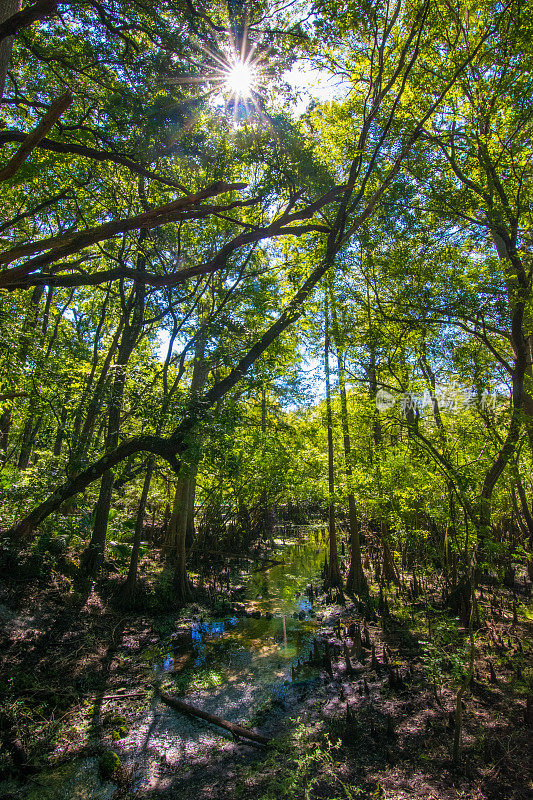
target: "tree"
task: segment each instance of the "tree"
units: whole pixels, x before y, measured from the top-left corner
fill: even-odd
[[[188,13],[163,15],[155,7],[114,8],[112,13],[73,5],[68,13],[82,16],[66,44],[33,26],[20,35],[20,47],[31,54],[35,68],[31,74],[14,65],[25,81],[25,95],[42,98],[21,107],[31,109],[32,131],[7,131],[3,142],[20,145],[5,168],[13,180],[6,203],[38,183],[34,204],[10,219],[0,281],[9,292],[43,284],[52,289],[107,285],[128,287],[131,298],[168,292],[168,310],[176,301],[173,292],[190,291],[193,305],[213,276],[224,271],[242,271],[247,281],[253,280],[255,251],[272,260],[281,240],[296,237],[304,244],[318,242],[317,255],[290,298],[281,283],[277,284],[285,305],[252,342],[235,334],[232,359],[199,397],[188,394],[173,425],[139,433],[132,425],[130,438],[119,442],[121,379],[113,379],[108,431],[103,454],[95,436],[95,460],[75,474],[10,530],[14,539],[22,539],[64,502],[102,478],[102,496],[93,540],[100,560],[114,467],[147,453],[165,459],[179,476],[196,429],[283,332],[301,317],[311,293],[344,251],[348,251],[354,236],[390,190],[411,150],[461,73],[492,34],[497,20],[491,18],[468,53],[443,68],[432,96],[423,93],[415,106],[412,97],[432,69],[426,60],[439,54],[439,35],[428,2],[417,6],[399,3],[376,14],[352,5],[347,16],[360,22],[357,41],[345,22],[332,23],[330,3],[317,10],[316,38],[301,45],[327,65],[332,51],[346,53],[354,84],[354,97],[310,116],[310,125],[297,125],[259,105],[250,112],[248,132],[234,136],[229,118],[214,132],[208,128],[215,112],[204,104],[199,86],[211,87],[221,78],[208,74],[183,78],[183,67],[192,53],[183,33],[192,31],[195,45],[208,43],[208,56],[216,52],[219,16],[226,22],[226,11],[217,9],[212,19]],[[162,68],[164,91],[144,114],[151,70],[158,61],[158,48],[176,56],[176,66],[165,55]],[[177,153],[204,160],[208,166],[194,187],[182,183],[190,178],[186,158],[172,159]],[[108,41],[107,33],[125,18],[132,22],[122,53],[116,40]],[[125,321],[117,343],[117,358],[126,362],[132,324]],[[292,58],[281,31],[278,44],[279,69]],[[56,124],[68,131],[67,141],[46,140]],[[324,131],[334,120],[338,129],[333,146]],[[43,99],[59,95],[60,76],[71,89],[52,102]],[[159,138],[161,131],[178,138],[168,149]],[[332,152],[327,170],[321,162],[325,142]],[[272,168],[260,171],[267,151],[274,155]],[[137,158],[141,148],[155,155],[148,164]],[[136,190],[139,174],[147,183],[145,198]],[[313,167],[313,181],[303,186],[305,166]],[[245,118],[248,110],[235,101],[232,108]],[[134,81],[131,70],[140,62],[143,67]],[[145,56],[140,55],[145,36],[150,43]],[[368,83],[358,81],[361,70],[370,76]],[[72,139],[88,136],[90,147]],[[254,127],[258,121],[271,123],[269,128]],[[23,121],[14,103],[13,118]],[[91,30],[87,41],[79,32]],[[302,159],[295,168],[290,157]],[[47,181],[35,180],[44,171]],[[94,165],[88,175],[86,161]]]
[[[349,422],[344,359],[345,353],[344,338],[340,328],[337,310],[337,300],[334,289],[334,277],[329,273],[328,287],[332,316],[332,332],[337,354],[337,361],[341,415],[346,477],[348,485],[348,497],[350,544],[350,566],[346,581],[346,591],[364,596],[368,591],[368,586],[362,564],[360,536],[360,522],[357,517],[356,501],[351,483],[353,474],[352,465],[352,452]]]
[[[329,300],[327,288],[327,284],[324,284],[324,368],[326,387],[327,440],[328,446],[328,490],[329,494],[328,503],[329,556],[325,583],[328,588],[342,587],[342,579],[338,559],[335,512],[335,487],[334,464],[333,429],[329,357],[330,353]]]

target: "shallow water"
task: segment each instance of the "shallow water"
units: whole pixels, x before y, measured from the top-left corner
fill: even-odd
[[[192,683],[191,690],[199,689],[198,672],[221,671],[226,672],[226,681],[235,682],[236,678],[268,683],[291,677],[291,666],[296,659],[306,654],[316,626],[312,605],[304,591],[318,576],[324,556],[324,538],[322,529],[309,529],[304,540],[282,546],[279,556],[283,563],[252,573],[248,578],[241,601],[248,609],[262,614],[261,618],[231,616],[220,620],[193,620],[191,624],[191,659],[182,670],[182,651],[173,652],[168,643],[164,645],[159,658],[153,653],[155,674],[180,672],[180,686],[187,694],[186,676],[190,674]]]
[[[309,653],[318,624],[304,590],[311,582],[317,583],[325,549],[325,531],[318,528],[306,528],[298,541],[280,545],[275,557],[284,562],[248,575],[240,601],[249,610],[261,612],[262,618],[232,616],[217,620],[191,619],[191,644],[174,650],[171,637],[159,646],[146,649],[141,658],[153,666],[154,677],[166,690],[184,697],[186,702],[231,721],[243,724],[251,722],[267,732],[276,725],[276,715],[291,705],[296,689],[293,680],[311,679],[312,673],[298,669],[298,661]],[[191,719],[170,709],[154,697],[149,708],[141,713],[126,735],[114,748],[122,760],[136,774],[136,789],[158,792],[173,786],[176,777],[199,788],[203,781],[213,781],[212,773],[225,757],[236,758],[242,756],[242,745],[236,745],[226,731],[196,719]],[[43,797],[108,800],[109,784],[100,783],[95,760],[76,759],[66,769],[50,771],[37,777],[51,788],[41,789]],[[38,797],[31,792],[26,798]]]
[[[262,618],[234,617],[212,621],[193,620],[191,624],[191,646],[185,650],[172,651],[170,641],[156,652],[148,650],[148,656],[153,659],[154,674],[168,691],[179,693],[188,703],[233,722],[245,724],[258,715],[262,723],[281,709],[291,704],[293,668],[310,651],[317,626],[308,598],[303,593],[311,582],[317,582],[324,556],[325,535],[322,529],[307,529],[301,540],[280,547],[278,558],[284,562],[250,575],[240,601],[249,609],[262,612]],[[141,764],[140,789],[159,791],[171,783],[175,772],[185,780],[191,769],[216,766],[225,755],[239,747],[225,731],[196,719],[190,719],[173,711],[154,699],[152,705],[120,744],[121,758]],[[296,671],[295,679],[310,678],[310,672]]]

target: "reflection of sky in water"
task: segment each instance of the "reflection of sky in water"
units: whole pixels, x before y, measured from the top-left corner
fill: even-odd
[[[189,667],[228,668],[232,671],[260,672],[263,680],[290,676],[290,665],[310,651],[313,632],[311,626],[294,619],[293,615],[304,611],[307,617],[313,606],[305,592],[310,583],[315,582],[324,560],[325,544],[323,532],[319,530],[313,532],[309,540],[285,547],[279,557],[283,562],[268,569],[255,572],[248,579],[243,600],[247,606],[262,611],[262,619],[234,617],[203,622],[194,622],[191,627],[193,657]],[[155,668],[167,672],[173,670],[178,656],[170,652],[161,658]],[[263,615],[268,611],[275,616],[269,620]]]
[[[281,548],[279,558],[285,562],[249,576],[242,599],[246,606],[261,611],[261,619],[247,617],[193,623],[191,627],[192,648],[173,651],[168,643],[163,651],[151,647],[145,654],[158,673],[175,671],[172,676],[184,675],[191,680],[193,698],[197,697],[199,705],[209,711],[240,723],[244,722],[250,708],[257,708],[267,700],[284,700],[292,665],[310,652],[316,628],[313,622],[294,619],[292,614],[312,609],[304,591],[311,582],[316,583],[325,555],[325,537],[321,531],[311,530],[308,541]],[[122,745],[131,756],[130,763],[145,760],[142,775],[143,785],[159,772],[160,761],[169,758],[173,763],[186,765],[191,756],[221,751],[220,732],[212,732],[182,716],[169,711],[155,715],[152,708],[144,716],[142,723],[134,726]],[[116,790],[115,785],[101,782],[95,760],[75,760],[71,764],[39,775],[39,789],[26,800],[72,800],[79,797],[94,800],[108,800]],[[194,687],[194,678],[211,671],[218,674],[221,682],[213,685],[199,683]],[[267,611],[276,616],[267,620],[264,615]]]
[[[238,622],[238,618],[234,616],[227,619],[223,619],[204,622],[199,622],[191,624],[191,634],[193,651],[195,655],[194,664],[196,666],[202,665],[205,661],[209,643],[205,641],[207,636],[210,639],[216,639],[220,637],[230,629],[236,626]],[[163,655],[160,663],[153,666],[155,670],[171,671],[174,667],[175,659],[171,653]]]
[[[162,668],[165,672],[173,669],[174,665],[174,658],[169,654],[164,656],[161,664],[154,664],[154,669],[157,673],[158,668]]]
[[[194,666],[199,666],[205,662],[207,650],[206,636],[210,638],[218,638],[224,634],[228,629],[236,626],[238,622],[237,616],[232,618],[192,624],[191,630],[193,647],[195,654]]]

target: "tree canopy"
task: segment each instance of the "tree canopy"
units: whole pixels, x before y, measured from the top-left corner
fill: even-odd
[[[198,497],[247,510],[305,498],[350,505],[353,520],[380,520],[393,553],[411,526],[422,530],[429,520],[460,537],[473,528],[468,561],[489,559],[495,521],[511,513],[527,550],[533,533],[527,473],[533,441],[530,232],[531,196],[531,10],[519,2],[407,2],[368,4],[307,3],[43,2],[4,3],[0,25],[2,108],[1,341],[2,345],[1,432],[5,501],[2,523],[12,541],[30,541],[50,516],[96,502],[90,540],[80,567],[93,576],[103,560],[111,509],[145,480],[144,506],[157,480],[189,484],[189,501],[168,498],[158,484],[159,509],[173,505],[174,546],[185,592],[186,551],[178,522],[179,508],[189,507],[189,529]],[[325,334],[329,424],[320,427],[322,377],[305,380],[305,370],[321,360]],[[321,435],[330,429],[330,481],[326,487]],[[299,102],[292,75],[305,73],[308,86]],[[330,96],[314,92],[314,83],[329,79]],[[441,486],[439,501],[426,497],[431,483]]]

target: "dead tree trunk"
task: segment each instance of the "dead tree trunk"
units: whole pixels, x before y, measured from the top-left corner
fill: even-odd
[[[223,728],[231,732],[234,737],[239,738],[243,738],[263,744],[268,744],[270,739],[249,729],[228,721],[190,705],[164,692],[160,692],[161,701],[175,710],[190,716],[195,716],[208,722]]]

